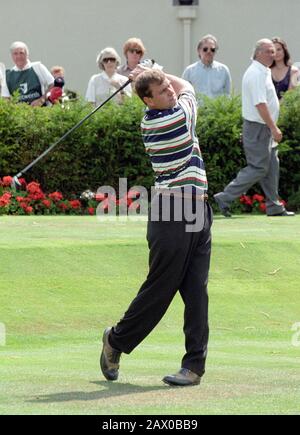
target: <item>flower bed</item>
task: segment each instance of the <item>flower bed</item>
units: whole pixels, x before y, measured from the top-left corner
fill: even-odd
[[[53,192],[49,194],[45,194],[42,190],[39,183],[36,182],[26,183],[25,179],[20,179],[21,185],[21,189],[17,191],[11,188],[12,177],[7,176],[0,180],[0,215],[6,214],[13,215],[53,215],[62,214],[77,215],[88,214],[92,215],[95,214],[97,203],[96,201],[89,201],[88,206],[77,199],[69,200],[64,198],[61,192]]]
[[[21,189],[17,191],[11,187],[12,180],[12,176],[7,176],[0,180],[0,215],[56,215],[60,214],[69,215],[95,215],[98,207],[100,212],[106,213],[110,210],[112,205],[115,206],[117,211],[121,207],[134,210],[139,214],[140,206],[135,200],[139,198],[140,193],[132,189],[121,198],[111,195],[110,196],[101,193],[97,194],[91,194],[89,197],[81,199],[68,199],[64,198],[61,192],[53,192],[49,194],[44,193],[41,188],[39,183],[33,182],[27,184],[24,178],[19,179],[21,185]]]
[[[240,203],[244,205],[244,208],[246,212],[248,212],[257,211],[262,213],[266,213],[266,208],[265,197],[259,194],[255,194],[251,196],[249,195],[242,195],[240,198]],[[281,202],[284,206],[286,206],[286,202],[282,199]]]

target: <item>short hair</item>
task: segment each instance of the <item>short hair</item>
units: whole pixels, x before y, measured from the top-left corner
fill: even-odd
[[[166,75],[160,70],[152,69],[154,70],[150,70],[142,72],[137,78],[135,82],[135,89],[137,94],[143,102],[145,97],[149,97],[150,98],[153,96],[150,87],[153,84],[161,85],[164,81],[166,77]]]
[[[134,37],[130,38],[129,38],[125,43],[123,47],[123,52],[126,58],[127,52],[131,49],[137,49],[141,51],[142,53],[142,55],[143,57],[146,51],[145,47],[141,39]]]
[[[262,39],[258,40],[255,45],[253,53],[253,56],[252,56],[254,60],[256,59],[258,52],[262,51],[262,47],[266,44],[269,44],[273,42],[269,39],[265,38]]]
[[[65,75],[65,71],[63,67],[58,65],[54,66],[53,66],[50,71],[52,75],[59,73],[61,73],[62,77],[63,76]]]
[[[14,41],[16,42],[13,42],[10,48],[10,52],[12,53],[15,49],[21,48],[24,49],[28,57],[29,55],[29,50],[27,45],[23,42],[19,41]]]
[[[275,45],[276,43],[281,45],[283,49],[284,53],[284,62],[286,66],[290,66],[292,62],[290,61],[291,57],[288,49],[287,44],[282,38],[277,37],[273,37],[272,40],[272,41]],[[276,63],[274,59],[272,66],[271,64],[271,69]]]
[[[104,59],[109,57],[111,58],[115,58],[116,60],[116,66],[119,66],[121,61],[120,57],[114,48],[110,47],[105,47],[98,55],[96,61],[97,64],[100,69],[100,70],[104,70],[103,61]]]
[[[219,47],[218,42],[216,37],[210,34],[206,34],[208,35],[203,36],[199,42],[197,47],[197,51],[199,51],[202,47],[205,41],[210,40],[212,40],[215,44],[216,49],[217,51]]]

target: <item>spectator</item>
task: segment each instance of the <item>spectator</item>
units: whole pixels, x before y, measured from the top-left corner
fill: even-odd
[[[86,100],[97,106],[103,102],[127,81],[127,78],[117,73],[117,67],[120,63],[120,58],[115,49],[108,47],[103,49],[97,57],[97,64],[102,73],[92,76],[89,82],[86,94]],[[125,89],[114,97],[115,101],[120,104],[122,102],[125,95],[131,96],[132,91],[130,83]]]
[[[118,68],[118,73],[124,76],[129,77],[130,73],[132,72],[141,61],[146,51],[143,42],[138,38],[129,38],[125,43],[123,47],[123,52],[126,59],[126,63]]]
[[[49,91],[47,95],[48,101],[53,104],[57,104],[61,102],[62,100],[66,98],[66,96],[63,89],[65,84],[64,76],[65,72],[63,67],[59,66],[55,66],[50,69],[52,75],[54,79],[54,84],[53,88]]]
[[[215,55],[219,47],[218,46],[217,39],[212,35],[206,35],[199,42],[197,49],[200,60],[186,68],[182,77],[193,85],[196,93],[205,95],[211,98],[217,97],[221,95],[230,95],[231,89],[231,77],[229,69],[227,66],[214,60]]]
[[[55,80],[55,78],[60,77],[64,78],[65,76],[65,71],[63,67],[61,66],[53,66],[50,71],[51,71],[51,73],[54,78]]]
[[[272,79],[275,87],[278,98],[280,100],[285,92],[296,87],[298,83],[299,71],[297,67],[293,66],[290,59],[290,54],[286,42],[280,38],[274,37],[272,40],[275,46],[275,57],[272,65],[271,66]]]
[[[0,96],[1,94],[1,90],[3,86],[5,79],[5,66],[4,64],[0,62]]]
[[[78,99],[77,98],[77,94],[75,91],[68,89],[64,88],[65,82],[65,69],[61,66],[56,65],[58,66],[53,66],[51,69],[51,73],[53,76],[55,80],[54,82],[54,86],[58,84],[58,87],[62,87],[63,93],[61,98],[60,99],[62,103]]]
[[[6,72],[6,85],[3,86],[2,93],[2,97],[10,98],[14,92],[19,91],[20,93],[19,101],[27,103],[33,106],[41,106],[45,105],[48,91],[54,85],[54,79],[46,67],[40,62],[30,62],[29,57],[29,51],[26,44],[18,41],[13,43],[10,48],[12,59],[15,65],[14,67]]]
[[[223,215],[227,217],[231,216],[229,207],[232,201],[238,198],[256,183],[259,182],[266,196],[266,211],[268,216],[293,216],[294,212],[288,212],[280,200],[278,193],[279,171],[279,163],[277,145],[282,139],[282,133],[277,125],[279,113],[279,103],[272,80],[270,67],[275,59],[275,47],[272,41],[268,39],[262,39],[257,42],[255,49],[252,63],[248,68],[243,77],[242,86],[243,136],[243,144],[247,162],[247,166],[240,170],[236,178],[226,186],[223,192],[217,193],[214,197]]]

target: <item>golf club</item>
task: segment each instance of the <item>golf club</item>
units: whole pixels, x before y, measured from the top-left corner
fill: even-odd
[[[128,79],[121,87],[102,103],[99,105],[91,112],[80,121],[47,149],[39,156],[22,170],[18,174],[13,177],[11,186],[14,188],[17,188],[21,186],[19,179],[21,177],[30,169],[35,165],[50,152],[73,132],[77,129],[95,113],[116,95],[124,89],[132,81]]]
[[[16,175],[12,178],[11,187],[17,189],[21,187],[21,182],[20,184],[19,178],[21,177],[30,169],[35,165],[50,152],[73,132],[77,129],[87,120],[108,102],[116,95],[120,92],[127,86],[130,84],[131,80],[129,78],[120,88],[115,91],[112,95],[99,105],[91,112],[86,116],[54,143],[39,156],[22,170]],[[145,59],[140,65],[150,68],[157,65],[157,68],[162,68],[157,64],[156,64],[154,60],[150,59]]]

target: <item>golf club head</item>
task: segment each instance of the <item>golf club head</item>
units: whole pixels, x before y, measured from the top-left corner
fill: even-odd
[[[17,175],[12,178],[11,187],[16,190],[20,189],[22,185],[21,184]]]

